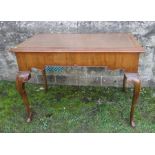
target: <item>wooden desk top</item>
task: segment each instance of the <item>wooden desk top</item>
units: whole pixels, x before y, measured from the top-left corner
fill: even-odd
[[[72,34],[68,33],[64,34],[40,34],[36,35],[31,38],[28,39],[14,48],[11,49],[12,52],[133,52],[137,53],[144,52],[144,49],[139,45],[137,41],[133,36],[132,34],[128,33],[103,33],[83,34]]]

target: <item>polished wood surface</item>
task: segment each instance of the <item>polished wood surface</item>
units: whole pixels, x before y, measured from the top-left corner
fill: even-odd
[[[103,33],[83,34],[71,34],[67,33],[69,34],[40,34],[36,35],[31,38],[28,39],[14,48],[11,49],[11,51],[16,52],[65,52],[63,51],[70,52],[137,52],[143,52],[143,48],[141,47],[131,33]]]

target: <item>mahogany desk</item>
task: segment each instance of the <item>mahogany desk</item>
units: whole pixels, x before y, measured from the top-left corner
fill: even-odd
[[[134,84],[133,100],[132,100],[130,116],[130,123],[133,128],[135,126],[134,119],[134,111],[140,92],[140,80],[138,76],[138,68],[139,56],[141,52],[144,52],[144,50],[138,43],[132,34],[126,33],[96,33],[94,34],[42,34],[36,35],[20,44],[16,47],[11,49],[12,52],[15,52],[19,69],[16,80],[16,87],[22,98],[25,105],[28,116],[27,122],[31,121],[32,115],[27,96],[25,88],[25,83],[30,79],[31,75],[31,68],[35,67],[42,70],[43,75],[45,83],[45,88],[47,91],[47,83],[46,74],[44,69],[46,65],[67,66],[72,66],[76,65],[81,66],[106,66],[110,69],[124,69],[124,74],[123,87],[125,91],[127,81],[132,81]]]

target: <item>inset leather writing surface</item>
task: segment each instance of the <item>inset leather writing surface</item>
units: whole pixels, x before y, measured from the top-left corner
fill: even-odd
[[[65,52],[63,51],[70,52],[120,52],[143,52],[144,50],[138,43],[136,39],[134,38],[132,34],[126,33],[95,33],[91,34],[42,34],[36,35],[31,38],[28,39],[14,48],[11,49],[11,51],[16,52]]]

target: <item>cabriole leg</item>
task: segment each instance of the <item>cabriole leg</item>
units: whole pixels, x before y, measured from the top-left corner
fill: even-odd
[[[44,83],[45,92],[47,92],[48,89],[47,78],[45,69],[43,69],[42,72]]]
[[[130,114],[130,125],[133,127],[135,127],[134,116],[135,107],[138,101],[139,95],[140,95],[141,83],[139,79],[136,79],[132,82],[134,82],[134,89],[132,103]]]
[[[16,88],[19,93],[20,94],[22,98],[26,109],[27,115],[27,122],[30,122],[32,119],[32,114],[29,103],[27,96],[27,94],[25,88],[25,82],[27,82],[31,77],[31,75],[29,71],[21,71],[17,73],[16,80]]]
[[[123,85],[123,90],[125,93],[126,89],[127,83],[127,78],[125,74],[124,73]]]
[[[125,91],[127,83],[128,82],[132,82],[134,85],[133,97],[132,102],[130,114],[130,123],[131,127],[135,127],[134,116],[135,107],[138,102],[139,97],[141,88],[141,82],[137,73],[125,73],[124,75],[123,86],[123,90]]]

